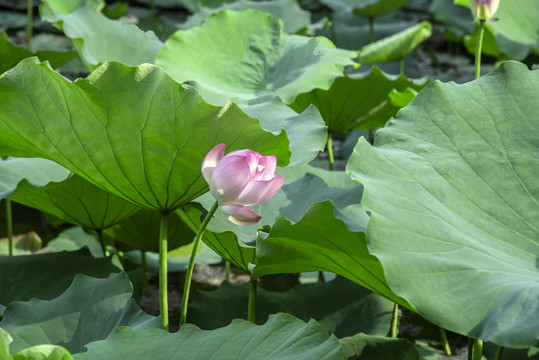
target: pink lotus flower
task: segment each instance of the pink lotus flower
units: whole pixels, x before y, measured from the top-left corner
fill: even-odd
[[[496,12],[498,8],[500,0],[470,0],[470,7],[473,14],[477,19],[483,21],[490,20],[494,20],[493,16]]]
[[[276,156],[263,156],[249,149],[233,151],[224,156],[225,145],[221,144],[214,147],[204,158],[201,169],[202,174],[209,186],[212,194],[218,203],[220,208],[227,216],[230,221],[239,225],[249,225],[257,223],[262,217],[246,206],[258,205],[266,201],[278,191],[286,179],[274,173],[276,168]]]

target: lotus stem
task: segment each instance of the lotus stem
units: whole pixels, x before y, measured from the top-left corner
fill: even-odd
[[[142,250],[141,255],[141,263],[143,275],[143,279],[144,293],[146,296],[150,296],[149,282],[146,259],[146,252]]]
[[[495,360],[501,360],[503,354],[504,348],[503,346],[499,346],[496,353],[495,358]]]
[[[334,158],[332,144],[332,138],[331,133],[328,133],[327,143],[326,147],[328,155],[329,166],[329,170],[334,170]]]
[[[8,244],[8,250],[9,256],[13,256],[13,229],[12,212],[12,208],[11,201],[10,200],[6,198],[6,224],[7,228]]]
[[[167,292],[168,280],[167,264],[168,242],[168,213],[162,213],[160,222],[159,245],[159,289],[160,311],[163,329],[168,331],[169,327],[168,310],[168,296]]]
[[[247,320],[253,323],[255,323],[256,315],[256,304],[257,290],[257,286],[258,284],[257,279],[254,279],[251,274],[250,281],[250,288],[248,306],[248,316]]]
[[[468,338],[468,343],[467,356],[467,360],[472,360],[473,354],[473,346],[474,342],[473,338]]]
[[[195,259],[197,254],[200,243],[202,237],[206,227],[218,207],[218,203],[216,201],[204,219],[194,240],[192,250],[187,269],[182,300],[181,304],[180,327],[186,323],[187,310],[190,290],[192,276],[194,268]]]
[[[103,257],[108,257],[110,254],[107,249],[104,239],[102,229],[96,229],[96,231],[103,255]]]
[[[32,50],[32,46],[33,26],[33,0],[28,0],[27,3],[27,45],[29,50],[31,51]]]
[[[483,341],[480,339],[475,339],[473,347],[473,360],[481,360],[482,354],[483,345]]]
[[[397,303],[395,303],[394,306],[389,336],[391,338],[395,338],[397,337],[398,329],[399,307]]]
[[[318,281],[319,283],[323,283],[325,282],[325,278],[324,273],[323,271],[318,271]]]
[[[443,342],[444,350],[447,356],[451,356],[452,355],[451,351],[447,337],[445,329],[444,329],[441,327],[439,327],[440,334]]]
[[[404,59],[405,58],[401,59],[399,65],[399,69],[400,75],[405,75],[404,72],[405,63]]]
[[[375,41],[374,26],[374,18],[372,17],[368,17],[369,31],[369,37],[370,43],[373,43]]]
[[[226,281],[230,281],[230,275],[231,265],[229,261],[227,260],[225,260],[225,279]]]
[[[483,38],[484,32],[485,20],[479,20],[479,32],[476,45],[475,56],[475,75],[474,79],[478,79],[480,76],[481,59],[482,47]]]

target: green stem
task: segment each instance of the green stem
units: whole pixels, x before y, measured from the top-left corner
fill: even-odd
[[[495,360],[501,360],[503,353],[504,348],[503,346],[499,346],[496,353],[495,358]]]
[[[211,218],[217,209],[219,204],[216,201],[204,219],[200,227],[193,243],[193,246],[187,269],[182,300],[181,307],[180,327],[186,323],[187,308],[189,297],[191,282],[194,266],[196,255],[198,251],[199,245],[205,229]]]
[[[99,243],[100,243],[101,249],[102,249],[103,257],[108,257],[110,254],[107,249],[104,239],[102,231],[102,229],[96,229],[97,234]]]
[[[163,329],[168,331],[169,327],[168,310],[168,297],[167,293],[168,277],[167,267],[168,239],[168,214],[164,213],[161,216],[160,224],[159,243],[159,289],[160,311]]]
[[[452,356],[451,351],[447,337],[447,336],[444,328],[439,327],[440,334],[443,342],[444,350],[447,356]]]
[[[248,307],[248,316],[247,320],[253,323],[255,323],[256,313],[256,307],[257,287],[257,283],[258,285],[257,279],[254,279],[251,275],[250,282],[250,289]]]
[[[227,260],[225,260],[225,279],[226,281],[230,281],[230,273],[231,265],[229,261]]]
[[[8,244],[8,248],[9,256],[13,256],[13,228],[12,213],[12,209],[11,202],[10,200],[6,198],[6,222],[7,228]]]
[[[332,138],[331,133],[328,133],[327,143],[326,148],[327,148],[329,165],[329,170],[333,170],[334,168],[334,158],[332,144]]]
[[[395,303],[394,306],[392,318],[391,322],[391,326],[389,336],[391,338],[396,338],[397,336],[397,331],[398,333],[397,327],[399,315],[399,307],[397,303]]]
[[[150,0],[150,15],[152,18],[155,17],[156,13],[155,6],[155,0]]]
[[[481,360],[482,354],[483,345],[483,341],[480,339],[475,339],[473,347],[473,360]]]
[[[400,75],[404,75],[404,67],[405,63],[404,62],[404,58],[400,60],[400,65],[399,67]]]
[[[474,340],[472,338],[468,338],[468,343],[467,356],[467,360],[472,360],[473,356],[473,350]]]
[[[478,79],[480,76],[481,59],[482,47],[483,38],[485,21],[483,20],[479,20],[479,32],[476,45],[475,54],[475,75],[474,79]]]
[[[369,29],[369,35],[370,43],[372,43],[375,41],[374,28],[374,19],[373,17],[369,17],[368,19]]]
[[[150,296],[149,283],[147,268],[146,257],[146,252],[142,250],[141,255],[141,262],[143,274],[143,279],[144,293],[146,296]]]
[[[27,3],[27,45],[29,50],[31,51],[32,50],[32,46],[33,26],[33,0],[28,0]]]
[[[323,271],[318,271],[318,281],[319,283],[323,283],[325,282],[325,278],[324,273]]]

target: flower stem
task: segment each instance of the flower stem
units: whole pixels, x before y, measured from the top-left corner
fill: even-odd
[[[103,236],[102,229],[96,229],[97,234],[99,243],[100,243],[101,249],[102,249],[103,257],[107,257],[110,255],[105,244]]]
[[[13,228],[12,213],[12,209],[11,202],[10,200],[6,198],[6,222],[7,228],[8,244],[8,248],[9,256],[13,256]]]
[[[254,279],[251,275],[250,280],[250,289],[248,307],[248,316],[247,320],[253,323],[255,323],[256,313],[256,307],[257,287],[257,283],[258,285],[257,279]]]
[[[328,133],[327,144],[326,146],[328,155],[329,166],[329,170],[333,170],[334,168],[334,158],[332,144],[332,138],[331,133]]]
[[[474,79],[478,79],[480,77],[481,57],[482,50],[482,46],[484,31],[485,21],[483,20],[479,20],[479,32],[476,45],[475,56],[475,75]]]
[[[482,354],[483,345],[483,341],[480,339],[475,339],[473,347],[473,360],[481,360]]]
[[[440,334],[443,342],[444,350],[447,356],[452,356],[451,351],[447,337],[445,330],[441,327],[439,327]]]
[[[216,201],[204,219],[194,240],[192,250],[187,269],[182,300],[181,306],[180,327],[186,323],[187,309],[189,297],[191,282],[194,266],[196,256],[200,243],[202,237],[205,229],[211,218],[217,209],[219,204]]]
[[[167,292],[168,278],[167,266],[168,240],[168,213],[162,213],[160,222],[159,243],[159,289],[160,311],[163,329],[168,331],[169,327],[168,310],[168,296]]]
[[[495,360],[501,360],[503,353],[504,348],[503,346],[499,346],[496,353],[495,358]]]
[[[399,315],[399,307],[397,303],[395,303],[394,306],[389,336],[391,338],[396,338],[397,336],[397,331],[398,333],[397,327]]]
[[[373,43],[375,41],[374,28],[374,18],[372,17],[368,17],[369,31],[369,37],[370,43]]]
[[[27,45],[29,50],[31,51],[33,31],[33,0],[28,0],[27,3]]]

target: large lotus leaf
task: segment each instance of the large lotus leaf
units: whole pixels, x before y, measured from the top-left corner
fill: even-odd
[[[420,44],[425,40],[431,36],[432,30],[432,24],[426,20],[407,29],[388,37],[365,46],[359,52],[359,62],[388,62],[402,60]]]
[[[156,63],[161,66],[178,82],[194,81],[206,99],[213,103],[221,103],[228,100],[241,103],[258,103],[268,101],[277,96],[285,103],[290,103],[299,94],[317,88],[328,88],[335,77],[342,76],[344,67],[355,64],[351,59],[357,56],[355,52],[335,48],[329,40],[322,37],[313,38],[283,33],[283,21],[268,13],[249,9],[237,12],[225,10],[213,14],[205,20],[201,26],[187,30],[180,30],[168,39],[156,58]]]
[[[365,359],[388,360],[419,360],[420,358],[418,351],[415,344],[406,339],[367,335],[368,334],[360,333],[359,334],[349,337],[340,340],[342,347],[342,351],[347,359]]]
[[[224,143],[228,151],[249,148],[265,155],[275,155],[279,165],[287,165],[290,155],[286,133],[275,135],[262,129],[258,121],[248,116],[232,103],[222,107],[212,106],[203,101],[197,91],[188,86],[176,83],[159,67],[147,64],[136,67],[128,67],[119,63],[107,63],[96,70],[86,79],[70,82],[44,64],[36,63],[33,58],[23,61],[15,68],[0,76],[0,155],[37,156],[52,159],[109,192],[143,207],[163,212],[169,211],[207,191],[207,184],[201,176],[200,165],[208,151],[217,144]]]
[[[28,348],[12,356],[8,353],[9,344],[13,339],[6,331],[0,328],[0,359],[5,360],[73,360],[73,358],[69,352],[63,347],[54,345],[39,345]]]
[[[159,237],[161,214],[154,211],[142,210],[129,218],[110,228],[104,231],[105,237],[122,243],[122,245],[126,245],[128,249],[135,249],[143,251],[159,252]],[[168,250],[170,251],[193,241],[196,234],[173,213],[168,215]]]
[[[322,178],[309,174],[304,177],[293,182],[285,184],[274,196],[264,203],[251,208],[263,217],[259,223],[247,226],[239,226],[231,223],[221,211],[217,211],[208,225],[203,238],[207,245],[224,258],[245,270],[249,270],[249,263],[256,264],[255,248],[247,245],[257,238],[257,230],[267,225],[270,226],[281,216],[293,221],[299,221],[307,208],[314,202],[329,199],[333,199],[335,208],[340,209],[352,204],[359,203],[361,198],[361,187],[345,188],[328,187]],[[195,206],[181,207],[176,213],[196,231],[200,225],[203,210]],[[211,208],[215,200],[209,192],[195,200],[207,210]]]
[[[280,218],[274,224],[268,236],[257,241],[256,245],[257,249],[258,261],[252,272],[253,277],[258,277],[269,274],[302,272],[311,271],[330,271],[347,278],[387,298],[410,308],[406,301],[395,295],[387,283],[382,266],[378,260],[368,252],[363,228],[352,224],[335,211],[332,201],[328,200],[323,202],[314,203],[308,208],[301,220],[294,224],[285,218]]]
[[[338,337],[350,336],[360,332],[385,336],[389,331],[394,303],[357,285],[339,276],[330,282],[298,285],[288,292],[272,292],[261,289],[257,290],[256,317],[257,323],[264,323],[270,314],[285,312],[305,321],[314,318],[330,333],[334,334]],[[234,285],[224,281],[217,290],[208,292],[197,292],[188,314],[188,321],[206,330],[213,329],[227,325],[235,318],[247,318],[247,307],[249,295],[249,284]]]
[[[73,175],[63,182],[51,183],[42,187],[33,186],[26,181],[22,181],[15,192],[9,196],[11,200],[55,216],[67,222],[91,229],[105,229],[129,217],[141,209],[119,197],[101,189],[77,175]]]
[[[403,75],[397,76],[388,75],[375,66],[369,72],[349,75],[335,80],[330,89],[326,90],[317,89],[310,92],[299,95],[291,107],[297,111],[301,111],[311,104],[315,105],[320,111],[329,131],[339,133],[346,133],[354,129],[368,130],[374,128],[382,127],[391,117],[396,115],[400,107],[393,106],[388,97],[389,93],[394,89],[402,91],[409,87],[417,91],[421,90],[429,81],[425,79],[419,80],[410,80]]]
[[[367,17],[375,17],[397,10],[407,5],[412,0],[394,0],[390,1],[384,0],[322,0],[321,2],[326,5],[335,10],[339,10],[348,12],[352,12]]]
[[[330,360],[343,359],[336,336],[329,336],[322,326],[313,320],[306,323],[288,314],[281,313],[273,316],[263,325],[256,325],[248,321],[236,319],[226,327],[210,331],[204,331],[191,324],[185,324],[177,333],[169,333],[160,329],[135,330],[124,327],[119,328],[105,340],[88,344],[88,351],[75,356],[75,360],[87,360],[94,359],[109,360],[121,358],[135,360],[152,358],[156,360],[175,359],[189,360],[193,359],[209,359],[230,360],[235,359],[252,360],[256,359],[277,360]]]
[[[537,267],[539,252],[539,232],[536,225],[539,214],[539,156],[539,116],[539,71],[530,72],[523,63],[505,62],[497,71],[464,85],[435,83],[425,89],[384,129],[377,133],[375,148],[361,139],[347,165],[352,177],[361,181],[366,189],[362,204],[372,215],[367,227],[368,249],[381,261],[391,288],[409,302],[425,319],[450,330],[509,347],[522,347],[536,344],[539,337],[539,271]]]
[[[154,63],[157,52],[162,48],[163,44],[152,31],[144,32],[134,25],[126,23],[120,20],[110,20],[99,11],[104,5],[104,0],[75,0],[71,1],[57,0],[47,0],[42,2],[40,9],[42,19],[52,23],[61,28],[67,37],[71,38],[80,55],[87,64],[96,65],[110,61],[118,61],[128,65],[135,66],[144,63]]]
[[[159,327],[161,322],[159,318],[143,313],[132,298],[132,288],[126,273],[111,274],[107,279],[99,279],[81,275],[76,275],[70,287],[61,295],[53,300],[47,301],[33,299],[27,302],[13,302],[6,309],[0,326],[13,337],[13,341],[10,345],[10,353],[16,353],[28,347],[43,344],[59,345],[64,347],[72,353],[78,353],[84,351],[84,346],[90,342],[104,339],[119,326],[128,326],[133,328],[142,329],[153,327]]]
[[[296,0],[253,1],[249,0],[239,0],[231,3],[226,3],[219,7],[215,8],[204,7],[200,9],[186,20],[181,26],[182,29],[188,29],[201,24],[205,18],[216,12],[226,9],[236,11],[247,9],[253,9],[269,13],[283,20],[284,30],[288,33],[295,33],[311,25],[311,16],[309,12],[301,8]]]
[[[77,52],[73,51],[60,52],[49,50],[43,50],[35,52],[35,53],[25,48],[19,47],[12,44],[5,33],[0,32],[0,74],[8,70],[17,65],[22,60],[28,57],[36,56],[43,61],[49,61],[53,68],[57,68],[68,62],[77,56]]]
[[[496,47],[509,58],[520,60],[524,59],[530,51],[539,53],[539,24],[536,19],[539,15],[539,2],[532,0],[514,0],[510,1],[501,1],[495,16],[500,20],[496,21],[487,21],[485,27],[495,38]],[[469,1],[465,0],[455,0],[456,5],[469,6]]]
[[[93,257],[99,258],[104,256],[100,245],[95,236],[89,234],[79,227],[73,227],[63,231],[55,238],[47,242],[45,250],[52,249],[55,251],[75,251],[80,249],[86,247]]]
[[[68,288],[76,274],[83,274],[96,277],[106,277],[112,272],[121,271],[112,264],[110,259],[97,259],[91,256],[86,248],[75,252],[48,253],[19,256],[0,256],[0,302],[0,314],[8,304],[14,301],[26,301],[32,298],[47,300],[53,299],[61,294]]]
[[[46,159],[36,158],[9,158],[4,160],[0,158],[0,199],[10,196],[17,187],[20,182],[25,179],[34,186],[44,186],[51,182],[59,182],[64,180],[69,176],[70,171],[55,162]],[[0,153],[2,151],[0,146]]]

